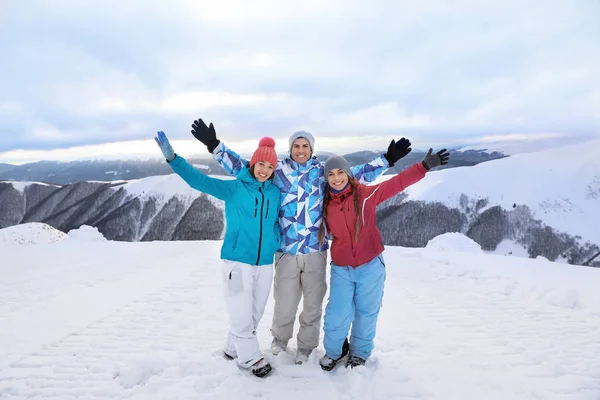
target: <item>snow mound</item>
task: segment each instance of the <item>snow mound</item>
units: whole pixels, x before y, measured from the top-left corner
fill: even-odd
[[[471,239],[460,233],[452,232],[439,235],[432,239],[427,243],[426,248],[444,252],[456,252],[479,253],[484,253],[480,245]]]
[[[22,224],[0,229],[0,244],[19,244],[23,245],[36,244],[47,244],[59,242],[67,238],[67,234],[48,225],[43,223],[33,222],[35,223],[30,223]]]
[[[73,240],[89,242],[103,242],[107,240],[99,231],[96,227],[92,227],[87,225],[82,225],[80,228],[69,231],[68,236],[69,240]]]

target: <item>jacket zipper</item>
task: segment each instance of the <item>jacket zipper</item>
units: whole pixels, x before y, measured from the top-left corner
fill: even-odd
[[[352,252],[354,251],[354,242],[353,244],[354,237],[352,234],[351,230],[348,225],[348,220],[347,222],[346,215],[348,213],[344,213],[343,209],[344,207],[344,203],[342,203],[340,210],[342,214],[342,218],[344,219],[349,236]],[[348,208],[347,206],[348,211],[350,210],[350,206],[348,203]],[[345,200],[345,197],[342,199]]]
[[[259,188],[259,192],[261,193],[262,198],[261,205],[260,226],[260,231],[258,247],[258,254],[256,264],[257,266],[259,263],[261,251],[262,239],[263,219],[264,199],[264,193],[262,192],[262,188]]]
[[[270,200],[267,200],[267,209],[265,217],[266,220],[268,218],[268,214],[269,210]]]
[[[256,219],[257,215],[258,201],[258,200],[259,199],[255,198],[255,211],[254,216]]]

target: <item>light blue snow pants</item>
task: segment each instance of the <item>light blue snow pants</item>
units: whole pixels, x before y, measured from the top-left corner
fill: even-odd
[[[383,258],[381,254],[370,261],[356,268],[348,266],[338,266],[331,262],[330,297],[325,311],[324,324],[324,345],[327,356],[337,360],[341,355],[343,342],[347,337],[351,324],[352,328],[350,342],[350,355],[356,356],[366,360],[371,354],[374,347],[374,341],[378,316],[382,302],[386,272]]]

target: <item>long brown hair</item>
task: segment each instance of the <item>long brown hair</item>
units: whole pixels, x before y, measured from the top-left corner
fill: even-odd
[[[354,179],[349,177],[349,182],[352,188],[352,193],[354,201],[354,207],[356,211],[355,232],[355,241],[358,241],[359,237],[361,223],[360,222],[360,207],[358,191],[358,183]],[[323,202],[322,218],[321,225],[318,232],[319,241],[321,245],[324,243],[325,237],[324,238],[326,220],[327,218],[327,209],[331,196],[330,186],[327,182],[325,190],[325,196]]]

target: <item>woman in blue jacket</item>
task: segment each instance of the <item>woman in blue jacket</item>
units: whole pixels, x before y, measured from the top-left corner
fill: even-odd
[[[266,137],[261,139],[248,167],[244,168],[235,180],[223,180],[209,177],[193,167],[182,157],[175,154],[165,134],[161,130],[155,139],[172,169],[193,188],[222,200],[225,204],[226,231],[220,257],[224,260],[223,269],[224,292],[231,324],[223,355],[230,360],[236,359],[241,368],[250,369],[254,375],[261,377],[266,376],[272,369],[269,363],[264,359],[260,350],[256,334],[256,330],[264,312],[272,284],[274,255],[280,246],[280,230],[278,220],[278,213],[280,206],[280,190],[272,183],[277,160],[274,139]]]

